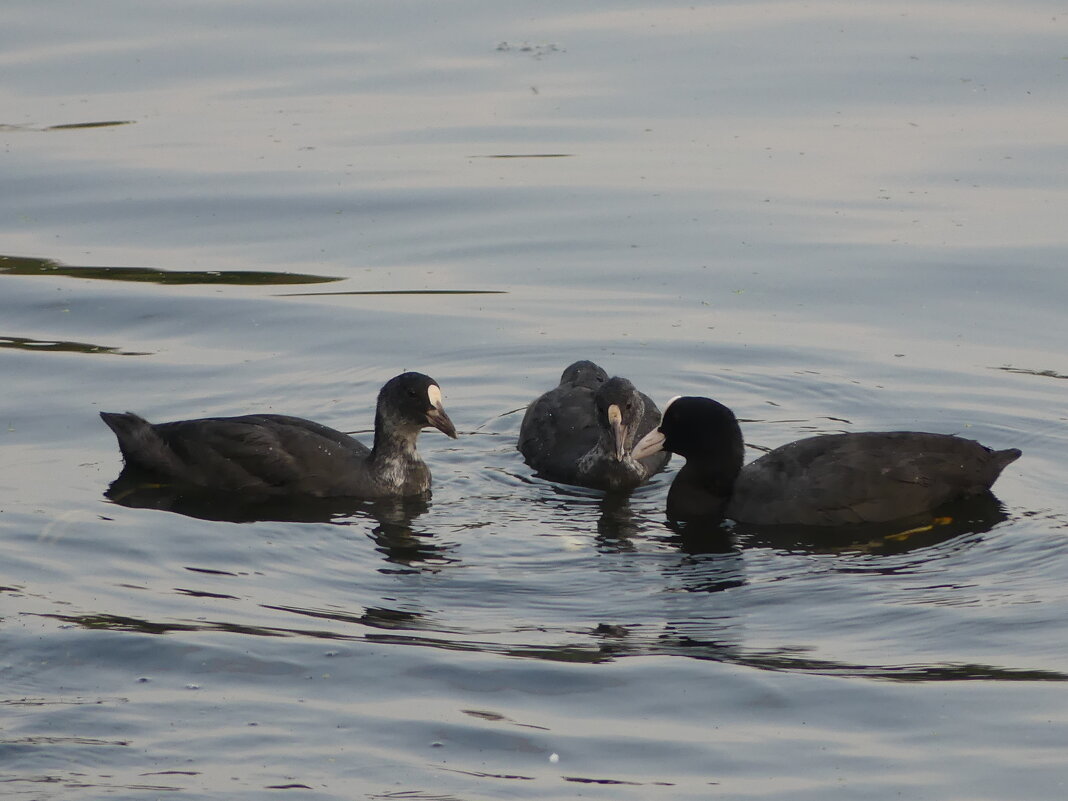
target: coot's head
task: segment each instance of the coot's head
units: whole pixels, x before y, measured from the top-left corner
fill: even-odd
[[[407,372],[393,378],[384,385],[379,394],[377,414],[380,419],[389,421],[397,427],[418,429],[431,425],[453,439],[457,434],[453,423],[443,408],[441,391],[436,381],[424,374],[413,372]]]
[[[707,457],[718,454],[741,452],[741,431],[734,414],[729,408],[710,398],[690,396],[679,396],[669,401],[664,410],[660,425],[648,434],[635,446],[633,454],[635,459],[640,459],[662,450],[677,454],[687,459]]]
[[[609,379],[605,370],[590,360],[579,360],[568,366],[561,375],[560,384],[579,386],[595,389]]]
[[[614,377],[604,382],[595,392],[594,398],[597,410],[597,418],[600,425],[610,431],[614,455],[617,461],[622,461],[633,442],[639,424],[644,414],[645,406],[641,395],[629,380],[619,377]]]

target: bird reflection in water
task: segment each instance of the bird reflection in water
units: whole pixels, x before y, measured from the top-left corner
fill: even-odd
[[[741,524],[716,517],[686,521],[664,521],[670,533],[663,539],[685,555],[672,569],[672,575],[687,592],[717,592],[746,584],[743,559],[746,548],[763,548],[785,552],[853,556],[894,556],[933,547],[955,540],[963,545],[975,543],[981,536],[1009,518],[1008,514],[993,494],[988,493],[944,505],[933,513],[881,524],[825,527],[799,526],[761,526]],[[873,572],[891,572],[898,569],[898,562],[884,564],[877,561],[866,564],[866,569]],[[855,561],[842,562],[842,570],[856,569]]]
[[[384,573],[415,573],[458,562],[460,557],[452,554],[457,544],[437,542],[432,534],[415,530],[412,525],[413,521],[429,509],[429,496],[424,497],[383,499],[366,504],[369,512],[376,522],[369,534],[377,549],[395,568],[379,568]]]
[[[239,523],[266,521],[349,524],[370,518],[374,524],[368,534],[378,550],[391,563],[398,566],[395,572],[407,572],[459,561],[452,553],[457,544],[436,542],[432,534],[416,531],[411,524],[429,509],[430,493],[417,496],[369,500],[354,498],[275,497],[243,493],[221,493],[175,484],[160,484],[157,477],[126,467],[103,495],[113,502],[126,507],[167,511],[198,519]]]
[[[859,553],[875,555],[894,555],[934,546],[961,536],[984,534],[1009,518],[1005,508],[990,491],[944,504],[933,511],[887,522],[832,526],[780,525],[762,525],[741,523],[715,515],[683,521],[667,520],[663,523],[672,533],[666,540],[688,554],[723,553],[746,548],[769,548],[782,551],[817,553]]]
[[[793,552],[826,553],[850,553],[876,555],[896,555],[939,545],[959,537],[984,534],[1008,519],[1009,515],[995,496],[989,491],[979,495],[954,501],[943,505],[932,512],[883,523],[872,523],[830,527],[732,524],[733,536],[742,547],[764,547]]]
[[[803,648],[755,649],[747,646],[743,615],[721,593],[747,585],[747,551],[754,549],[826,555],[825,564],[838,571],[884,574],[911,569],[912,565],[928,561],[923,550],[951,543],[950,548],[973,547],[989,531],[1010,517],[991,493],[940,506],[932,514],[876,525],[821,527],[743,525],[716,517],[664,523],[666,530],[661,541],[677,550],[677,558],[661,561],[668,608],[660,625],[646,621],[638,623],[612,618],[600,622],[590,633],[600,660],[640,654],[673,655],[779,671],[807,672],[831,675],[874,675],[894,677],[903,672],[900,667],[817,660]],[[613,517],[602,514],[601,532],[609,519],[618,522],[627,505],[611,507]],[[925,677],[944,675],[943,667],[917,667],[914,672]],[[912,552],[916,555],[907,559],[888,558]],[[642,526],[644,537],[650,537],[648,524]]]
[[[630,495],[623,493],[607,493],[600,501],[600,514],[597,521],[597,543],[601,550],[607,552],[632,552],[636,550],[633,539],[641,533],[642,527],[636,519],[630,503]]]

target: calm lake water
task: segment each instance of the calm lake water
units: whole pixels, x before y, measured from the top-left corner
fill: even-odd
[[[1063,799],[1068,793],[1068,355],[1068,161],[1068,13],[1048,2],[585,3],[388,2],[42,3],[8,0],[0,14],[0,371],[0,796],[31,799],[791,799]],[[625,500],[535,480],[514,449],[522,409],[577,358],[592,358],[655,397],[707,393],[737,410],[753,453],[817,432],[907,428],[959,434],[1025,452],[995,486],[997,501],[966,505],[931,529],[821,539],[751,529],[681,538],[664,523],[665,491],[678,464]],[[436,478],[430,503],[234,509],[190,505],[170,511],[111,503],[103,494],[122,464],[99,410],[135,410],[153,421],[269,410],[367,433],[380,384],[407,368],[438,379],[461,438],[425,432],[420,447]]]

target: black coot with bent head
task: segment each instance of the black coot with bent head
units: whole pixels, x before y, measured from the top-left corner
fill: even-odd
[[[668,403],[659,426],[634,447],[637,459],[665,450],[687,459],[671,485],[667,502],[667,517],[679,521],[723,516],[743,523],[829,526],[890,521],[929,511],[947,502],[987,492],[1004,468],[1022,455],[1018,449],[991,450],[977,442],[955,436],[918,432],[867,432],[814,436],[777,448],[743,467],[743,441],[740,427],[731,409],[707,397],[678,397]]]
[[[558,386],[542,395],[530,404],[523,419],[517,447],[527,462],[541,477],[554,481],[605,490],[627,490],[637,486],[666,465],[670,454],[658,453],[643,459],[635,459],[631,452],[635,442],[655,427],[659,419],[659,410],[650,398],[637,390],[628,379],[617,377],[610,378],[603,369],[591,361],[584,360],[573,363],[564,370]]]

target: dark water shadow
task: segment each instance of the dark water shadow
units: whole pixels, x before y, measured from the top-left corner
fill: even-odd
[[[717,641],[665,632],[652,650],[656,653],[731,664],[767,671],[849,678],[861,678],[900,682],[978,681],[1033,681],[1068,682],[1068,673],[1050,670],[1019,668],[977,663],[939,663],[896,665],[853,663],[809,657],[800,649],[782,649],[759,651]]]
[[[717,518],[709,518],[683,522],[668,520],[664,523],[669,533],[661,539],[667,543],[674,545],[683,553],[694,556],[705,554],[724,554],[738,552],[738,544],[734,536],[733,526],[727,521]]]
[[[26,132],[69,131],[123,126],[135,124],[135,120],[106,120],[102,121],[93,121],[57,124],[46,126],[39,126],[23,124],[6,124],[0,123],[0,131],[7,132],[21,131]]]
[[[128,356],[135,356],[152,355],[148,352],[142,352],[126,351],[119,348],[72,341],[52,340],[39,340],[21,337],[0,335],[0,348],[12,349],[36,352],[54,352],[100,354]]]
[[[369,535],[376,548],[394,567],[382,568],[383,572],[408,572],[439,566],[460,561],[452,552],[457,548],[456,543],[440,543],[432,533],[416,530],[412,523],[429,510],[430,493],[420,496],[371,500],[341,497],[330,498],[276,497],[259,494],[221,493],[184,485],[160,483],[158,477],[126,466],[103,494],[110,502],[126,507],[170,512],[202,520],[236,523],[271,521],[301,523],[328,523],[348,526],[372,523]]]
[[[756,526],[738,523],[733,525],[733,534],[742,547],[765,547],[783,551],[814,553],[854,553],[874,555],[897,555],[937,545],[958,537],[983,534],[1010,518],[1004,507],[992,493],[987,492],[978,496],[954,501],[928,513],[888,522],[831,527],[799,526]]]
[[[423,514],[429,509],[429,492],[425,497],[384,500],[369,502],[363,514],[372,518],[375,522],[368,534],[378,551],[390,565],[378,569],[385,574],[407,574],[432,572],[445,566],[459,563],[460,559],[456,552],[458,548],[458,543],[440,540],[431,532],[416,529],[412,524],[416,517]]]
[[[795,525],[754,525],[716,517],[683,521],[666,520],[664,525],[672,532],[666,539],[685,553],[726,553],[739,548],[768,548],[788,552],[844,554],[895,555],[937,545],[960,536],[984,534],[1009,519],[1008,511],[992,493],[986,492],[980,495],[948,503],[931,512],[886,522],[827,527]]]
[[[284,498],[252,493],[223,493],[177,484],[160,483],[158,477],[126,466],[103,494],[113,503],[131,508],[150,509],[171,512],[203,520],[238,523],[269,521],[314,523],[331,522],[368,510],[370,502],[351,498]],[[425,501],[422,508],[411,515],[408,520],[425,510]]]
[[[719,640],[688,635],[671,625],[655,636],[644,635],[635,627],[601,625],[586,633],[593,641],[552,645],[505,644],[442,636],[448,633],[436,628],[437,636],[389,631],[420,626],[421,614],[372,608],[359,615],[278,608],[308,616],[376,628],[381,631],[351,634],[319,629],[255,626],[207,620],[158,622],[140,618],[108,614],[88,614],[72,615],[49,613],[35,615],[88,629],[137,632],[162,635],[174,632],[199,631],[270,637],[305,637],[342,642],[368,642],[406,646],[426,647],[455,652],[477,653],[553,662],[603,664],[629,657],[669,655],[742,666],[765,671],[902,682],[983,681],[1068,682],[1068,673],[1053,670],[1020,668],[979,663],[941,663],[894,665],[862,664],[812,658],[799,649],[753,650]]]
[[[315,619],[326,620],[386,631],[403,631],[430,627],[423,613],[406,610],[399,610],[386,607],[366,607],[356,613],[330,609],[310,609],[287,606],[262,604],[261,608],[289,613]]]
[[[40,130],[48,131],[62,131],[92,129],[130,125],[135,124],[135,120],[107,120],[103,121],[93,121],[73,123],[69,123],[50,125]]]
[[[589,507],[596,505],[599,511],[595,539],[599,549],[606,553],[633,552],[637,550],[636,540],[647,535],[651,522],[646,516],[636,514],[632,505],[633,496],[657,490],[655,486],[647,484],[628,490],[607,491],[559,482],[530,470],[524,465],[519,469],[491,468],[511,479],[543,490],[530,500],[536,505],[556,505],[561,502]],[[525,411],[525,406],[500,416]]]
[[[1062,374],[1050,369],[1032,369],[1015,367],[1006,365],[1007,366],[995,367],[989,368],[1010,373],[1027,375],[1065,380],[1068,379],[1068,375]]]
[[[892,556],[917,551],[957,539],[972,544],[982,535],[1009,518],[1007,512],[991,493],[980,496],[944,505],[933,513],[882,524],[839,527],[783,526],[753,526],[715,518],[683,522],[669,521],[665,524],[669,532],[661,541],[678,549],[682,558],[668,569],[668,578],[686,592],[712,593],[743,586],[747,583],[743,555],[746,548],[768,548],[782,552],[852,556]],[[865,560],[861,566],[853,559],[843,559],[837,568],[841,572],[895,573],[910,569],[899,561]]]
[[[177,271],[152,268],[94,266],[74,266],[44,258],[0,255],[0,274],[23,276],[60,276],[69,278],[148,283],[167,285],[235,285],[260,286],[323,283],[341,281],[343,277],[264,271]]]
[[[600,499],[599,506],[600,513],[597,523],[596,543],[601,551],[618,553],[636,551],[634,539],[642,533],[642,526],[636,518],[631,506],[629,493],[607,493]]]
[[[503,153],[499,154],[494,154],[472,155],[468,158],[489,159],[533,159],[544,158],[549,159],[573,157],[576,154],[566,153],[531,153],[527,154],[519,153]]]
[[[274,296],[279,297],[347,296],[441,296],[464,295],[486,295],[509,294],[506,290],[452,289],[441,289],[433,290],[421,289],[419,290],[362,290],[319,292],[281,293]]]
[[[161,634],[190,630],[274,637],[307,637],[345,642],[359,641],[556,662],[600,664],[630,657],[671,655],[772,671],[902,682],[973,681],[1068,681],[1068,673],[1003,665],[968,663],[866,664],[814,658],[803,648],[761,650],[746,648],[738,638],[737,623],[730,611],[709,608],[707,617],[638,624],[605,622],[586,630],[560,630],[550,643],[499,642],[448,625],[421,612],[380,607],[352,610],[265,606],[282,612],[335,624],[331,627],[252,626],[215,620],[156,621],[107,614],[45,615],[87,628],[130,630]],[[679,591],[713,594],[744,584],[744,548],[769,547],[810,552],[899,553],[933,545],[957,536],[985,532],[1008,517],[993,495],[942,507],[922,525],[869,526],[860,531],[793,529],[772,531],[717,522],[669,526],[666,541],[680,548],[679,560],[665,568]],[[369,536],[388,563],[387,571],[405,572],[426,569],[423,564],[454,560],[448,549],[410,525],[429,506],[425,499],[375,503],[334,500],[307,505],[284,502],[284,512],[266,516],[262,505],[253,516],[242,506],[244,519],[319,520],[338,522],[336,514],[348,515],[342,524],[369,517],[376,521]],[[601,510],[597,539],[604,547],[626,551],[628,538],[643,531],[626,496],[607,495],[597,499]],[[142,487],[117,498],[115,503],[187,513],[189,498],[171,489]],[[210,515],[193,515],[221,520],[217,505]],[[116,489],[117,494],[131,478],[127,475]]]

